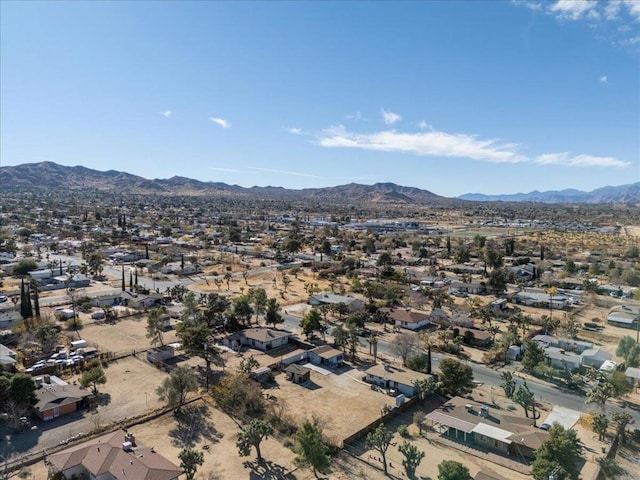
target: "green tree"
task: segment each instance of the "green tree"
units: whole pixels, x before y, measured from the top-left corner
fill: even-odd
[[[439,375],[442,386],[441,390],[443,394],[452,397],[465,395],[471,393],[474,387],[473,380],[473,372],[471,367],[456,360],[450,358],[446,358],[440,362],[440,371]]]
[[[510,399],[513,398],[516,391],[517,386],[512,374],[510,371],[504,371],[500,374],[503,381],[501,385],[505,393],[505,396]]]
[[[612,420],[616,427],[616,435],[620,441],[623,445],[627,443],[626,431],[626,427],[632,422],[632,417],[629,413],[625,412],[614,412],[612,415]]]
[[[237,440],[236,445],[241,456],[250,456],[251,448],[255,448],[258,462],[262,462],[260,446],[263,440],[267,439],[273,432],[273,427],[268,421],[259,419],[253,419],[250,424],[242,428],[240,432],[237,435]]]
[[[219,349],[215,347],[212,334],[212,330],[204,322],[193,326],[187,323],[183,322],[177,325],[177,335],[181,340],[183,348],[190,355],[200,356],[206,362],[205,383],[205,388],[208,392],[209,384],[209,376],[211,363],[222,362]]]
[[[297,429],[293,450],[297,455],[295,462],[301,466],[310,466],[313,470],[314,476],[318,478],[318,472],[322,472],[328,468],[330,464],[330,458],[328,454],[328,448],[324,442],[322,429],[316,420],[312,421],[307,420]]]
[[[422,451],[419,451],[416,446],[412,444],[405,440],[398,448],[400,452],[405,457],[402,462],[403,465],[408,478],[415,478],[415,473],[417,468],[426,454]]]
[[[348,344],[348,333],[346,329],[339,323],[332,331],[332,335],[334,338],[334,342],[335,346],[341,348],[346,354],[346,348]]]
[[[149,338],[152,346],[158,345],[164,346],[163,335],[163,327],[164,323],[162,318],[165,313],[164,307],[157,307],[148,312],[146,331],[146,337]]]
[[[533,393],[529,388],[525,380],[522,386],[521,384],[515,393],[513,398],[514,402],[520,405],[523,409],[527,418],[529,417],[529,410],[531,410],[534,421],[534,426],[536,421],[536,414],[535,410],[536,404],[535,397]]]
[[[472,480],[472,477],[469,472],[468,468],[459,462],[450,460],[443,460],[438,466],[438,480]]]
[[[248,374],[252,371],[260,366],[259,362],[255,359],[253,355],[252,355],[247,358],[242,359],[239,365],[239,371],[243,373]]]
[[[640,347],[634,339],[630,336],[625,336],[620,339],[616,352],[617,356],[624,358],[627,367],[638,367],[640,364]]]
[[[321,330],[321,323],[322,317],[320,312],[316,309],[312,308],[305,316],[300,322],[300,326],[307,339],[314,337],[314,332]]]
[[[161,384],[156,390],[158,396],[161,401],[166,401],[170,407],[174,408],[177,413],[185,402],[189,392],[197,391],[198,385],[197,377],[193,370],[187,367],[176,367],[171,373],[169,377],[165,378]]]
[[[557,469],[556,473],[558,480],[570,479],[575,480],[579,479],[579,471],[578,467],[582,458],[580,441],[575,431],[571,429],[566,429],[558,423],[554,423],[548,431],[549,435],[547,439],[536,452],[532,470],[532,474],[535,480],[548,480],[550,474]]]
[[[586,403],[594,403],[598,405],[604,414],[606,406],[606,402],[611,398],[615,396],[615,388],[607,381],[603,381],[605,382],[601,382],[590,390],[587,394],[586,399]]]
[[[37,340],[41,348],[44,353],[51,353],[58,343],[59,333],[58,329],[52,324],[48,323],[39,326],[33,331],[35,339]]]
[[[233,306],[232,315],[238,322],[244,326],[249,326],[251,323],[251,318],[253,314],[253,309],[250,301],[247,296],[241,296],[233,300]]]
[[[101,366],[97,366],[85,372],[84,372],[80,379],[80,384],[84,387],[91,386],[94,394],[98,393],[97,386],[100,384],[105,384],[107,380],[105,373]]]
[[[11,377],[9,385],[9,396],[18,404],[25,406],[35,403],[35,398],[36,385],[31,375],[20,373],[16,373]]]
[[[248,297],[253,305],[253,310],[256,316],[256,323],[258,323],[258,319],[260,315],[264,315],[268,300],[266,292],[264,288],[251,288],[248,293]]]
[[[102,272],[104,264],[104,260],[99,252],[95,251],[88,256],[87,262],[88,266],[91,273],[99,276]]]
[[[598,434],[599,441],[604,441],[606,433],[609,425],[609,421],[607,417],[602,413],[598,413],[593,416],[591,425],[594,432]]]
[[[20,276],[27,275],[30,271],[38,270],[38,265],[35,260],[31,259],[21,259],[13,268],[11,272],[13,276]]]
[[[198,466],[203,465],[204,461],[204,457],[203,453],[192,448],[185,448],[177,455],[181,462],[180,467],[184,472],[186,480],[193,480],[197,471]]]
[[[540,345],[535,341],[531,341],[526,344],[522,361],[523,368],[527,373],[531,373],[535,367],[543,362],[545,358],[544,352]]]
[[[366,438],[366,448],[375,450],[381,454],[385,474],[388,474],[388,468],[386,454],[390,446],[394,445],[392,442],[393,436],[393,432],[387,429],[381,422],[376,428],[376,429],[369,433]]]
[[[279,324],[285,322],[282,316],[279,312],[280,306],[275,298],[271,298],[267,300],[265,318],[265,323],[274,327]]]

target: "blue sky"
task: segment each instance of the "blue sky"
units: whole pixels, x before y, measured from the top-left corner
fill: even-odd
[[[491,194],[568,188],[591,189],[640,181],[640,1],[384,2],[1,2],[1,126],[1,165],[49,161],[104,170],[121,170],[151,178],[166,178],[176,175],[242,185],[275,185],[298,188],[357,183],[391,182],[423,188],[448,197],[474,191]]]

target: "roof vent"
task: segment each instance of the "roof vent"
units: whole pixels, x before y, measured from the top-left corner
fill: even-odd
[[[125,441],[127,442],[123,442],[122,445],[123,450],[128,452],[131,451],[133,446],[131,442],[129,441]]]

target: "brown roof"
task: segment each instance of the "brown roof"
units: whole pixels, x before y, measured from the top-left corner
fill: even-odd
[[[326,359],[330,359],[343,354],[343,352],[332,347],[328,345],[324,345],[315,348],[309,351],[311,352],[326,360]]]
[[[508,480],[507,478],[496,473],[491,471],[485,470],[481,470],[475,475],[474,480]]]
[[[48,462],[58,471],[64,472],[76,466],[81,465],[93,475],[98,476],[108,472],[115,478],[119,480],[131,479],[142,480],[175,480],[183,473],[178,467],[158,453],[141,445],[136,446],[132,451],[125,451],[122,446],[125,441],[126,432],[121,429],[54,454],[47,457]]]
[[[412,386],[416,380],[425,380],[432,377],[430,375],[408,369],[395,367],[388,367],[387,370],[383,364],[376,364],[365,371],[364,373],[388,380],[390,380],[408,386]]]
[[[388,313],[389,317],[390,318],[395,321],[407,323],[419,323],[430,318],[428,314],[404,309],[386,308],[381,308],[380,311],[384,313]]]
[[[236,335],[264,343],[285,337],[289,337],[291,334],[288,332],[281,331],[268,328],[249,328],[236,333]]]
[[[465,328],[466,327],[454,327],[459,329],[459,336],[464,336],[465,332],[469,331],[473,333],[474,339],[482,341],[488,340],[492,338],[491,332],[485,330]]]

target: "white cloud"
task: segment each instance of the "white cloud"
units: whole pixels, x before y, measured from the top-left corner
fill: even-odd
[[[542,154],[532,159],[520,153],[520,144],[494,139],[485,139],[475,135],[459,133],[450,133],[433,130],[418,132],[403,133],[396,130],[388,130],[370,133],[360,133],[347,130],[342,124],[325,129],[317,137],[317,141],[320,146],[327,148],[349,148],[385,152],[406,153],[420,156],[464,158],[493,163],[510,163],[531,162],[543,165],[557,165],[571,167],[627,167],[631,163],[611,157],[602,157],[584,154],[576,155],[566,152]]]
[[[578,20],[583,18],[594,19],[600,18],[597,8],[598,4],[597,0],[559,0],[555,3],[547,8],[549,12],[563,19]]]
[[[357,111],[354,113],[346,115],[346,119],[353,120],[362,120],[362,115],[360,111]]]
[[[433,126],[427,123],[426,121],[422,120],[418,123],[418,127],[423,130],[433,130]]]
[[[622,2],[626,7],[630,16],[632,16],[635,20],[640,22],[640,2],[637,0],[622,0]]]
[[[171,117],[172,113],[172,111],[170,110],[166,110],[160,113],[160,114],[167,118]]]
[[[639,45],[640,43],[640,35],[637,36],[628,38],[621,41],[619,42],[623,45],[630,46]]]
[[[573,156],[568,152],[561,152],[559,153],[551,153],[538,156],[535,160],[536,163],[543,165],[559,165],[573,167],[626,167],[631,164],[628,162],[622,161],[613,157],[602,157],[583,154]]]
[[[320,178],[318,176],[301,172],[281,170],[277,169],[264,168],[258,167],[248,167],[249,169],[258,171],[274,173],[289,175],[295,176],[315,178]]]
[[[293,127],[291,128],[287,128],[286,130],[290,133],[295,135],[299,135],[302,133],[301,129]]]
[[[333,147],[354,148],[377,151],[410,153],[420,156],[434,156],[468,158],[498,163],[513,163],[526,160],[523,156],[517,153],[517,145],[512,143],[503,143],[493,139],[479,139],[476,135],[458,134],[450,134],[445,132],[435,131],[412,133],[403,133],[393,130],[370,133],[361,133],[349,132],[341,125],[324,130],[319,138],[319,145],[326,147]]]
[[[209,117],[210,120],[225,129],[228,128],[230,128],[231,125],[230,124],[227,120],[220,118],[213,117]]]
[[[393,112],[382,109],[381,113],[385,124],[388,125],[392,125],[396,123],[402,119],[403,118],[399,115]]]
[[[602,83],[606,83],[604,84],[608,83],[608,77],[605,75],[599,77],[599,82]]]
[[[209,170],[217,171],[221,172],[232,173],[239,173],[240,171],[241,170],[231,168],[219,167],[208,167]]]

